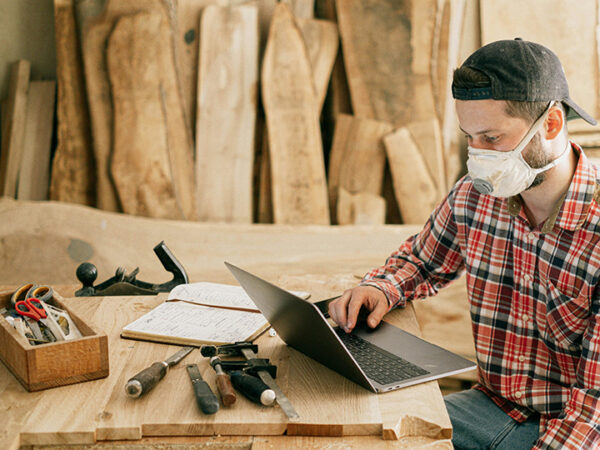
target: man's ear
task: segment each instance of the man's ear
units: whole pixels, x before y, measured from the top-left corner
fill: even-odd
[[[557,106],[553,106],[550,110],[547,117],[544,125],[546,134],[545,138],[548,140],[552,140],[560,133],[563,128],[565,121],[565,116],[564,112],[561,108]]]

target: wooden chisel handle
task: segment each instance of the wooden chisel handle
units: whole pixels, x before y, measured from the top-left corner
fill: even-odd
[[[130,379],[128,381],[125,387],[125,390],[128,396],[135,398],[139,397],[153,389],[160,380],[166,375],[168,368],[168,364],[161,362],[156,362],[140,372]]]
[[[222,401],[225,406],[230,406],[236,402],[236,395],[228,375],[224,373],[216,375],[216,382],[218,390],[220,394]]]

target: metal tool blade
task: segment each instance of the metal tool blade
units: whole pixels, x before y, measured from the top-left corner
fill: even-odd
[[[281,390],[275,381],[268,372],[264,370],[261,370],[257,372],[260,379],[271,389],[275,392],[277,402],[290,421],[298,421],[300,417],[289,400]],[[249,349],[241,349],[242,353],[246,359],[256,358],[256,353]]]
[[[186,368],[190,377],[191,381],[204,381],[199,370],[198,366],[195,364],[189,364]]]
[[[169,367],[176,365],[178,363],[186,356],[197,347],[191,346],[186,346],[188,347],[184,347],[164,361]]]

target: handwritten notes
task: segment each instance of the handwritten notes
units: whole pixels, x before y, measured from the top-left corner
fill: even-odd
[[[178,344],[203,344],[208,343],[221,344],[239,341],[252,340],[268,327],[268,323],[262,314],[238,310],[210,307],[179,301],[167,301],[125,327],[120,336],[133,338]]]

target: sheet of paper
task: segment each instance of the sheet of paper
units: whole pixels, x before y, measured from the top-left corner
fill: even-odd
[[[168,298],[170,300],[176,299],[206,305],[235,308],[258,311],[257,307],[241,286],[237,286],[207,282],[197,282],[199,283],[182,284],[177,286],[170,291]],[[292,293],[302,298],[307,299],[310,295],[308,292],[290,291]]]
[[[266,328],[267,322],[262,314],[228,309],[206,307],[179,301],[172,301],[163,303],[135,321],[126,326],[122,332],[123,336],[140,338],[147,337],[184,343],[204,343],[208,342],[221,343],[231,343],[245,340],[261,329]]]

